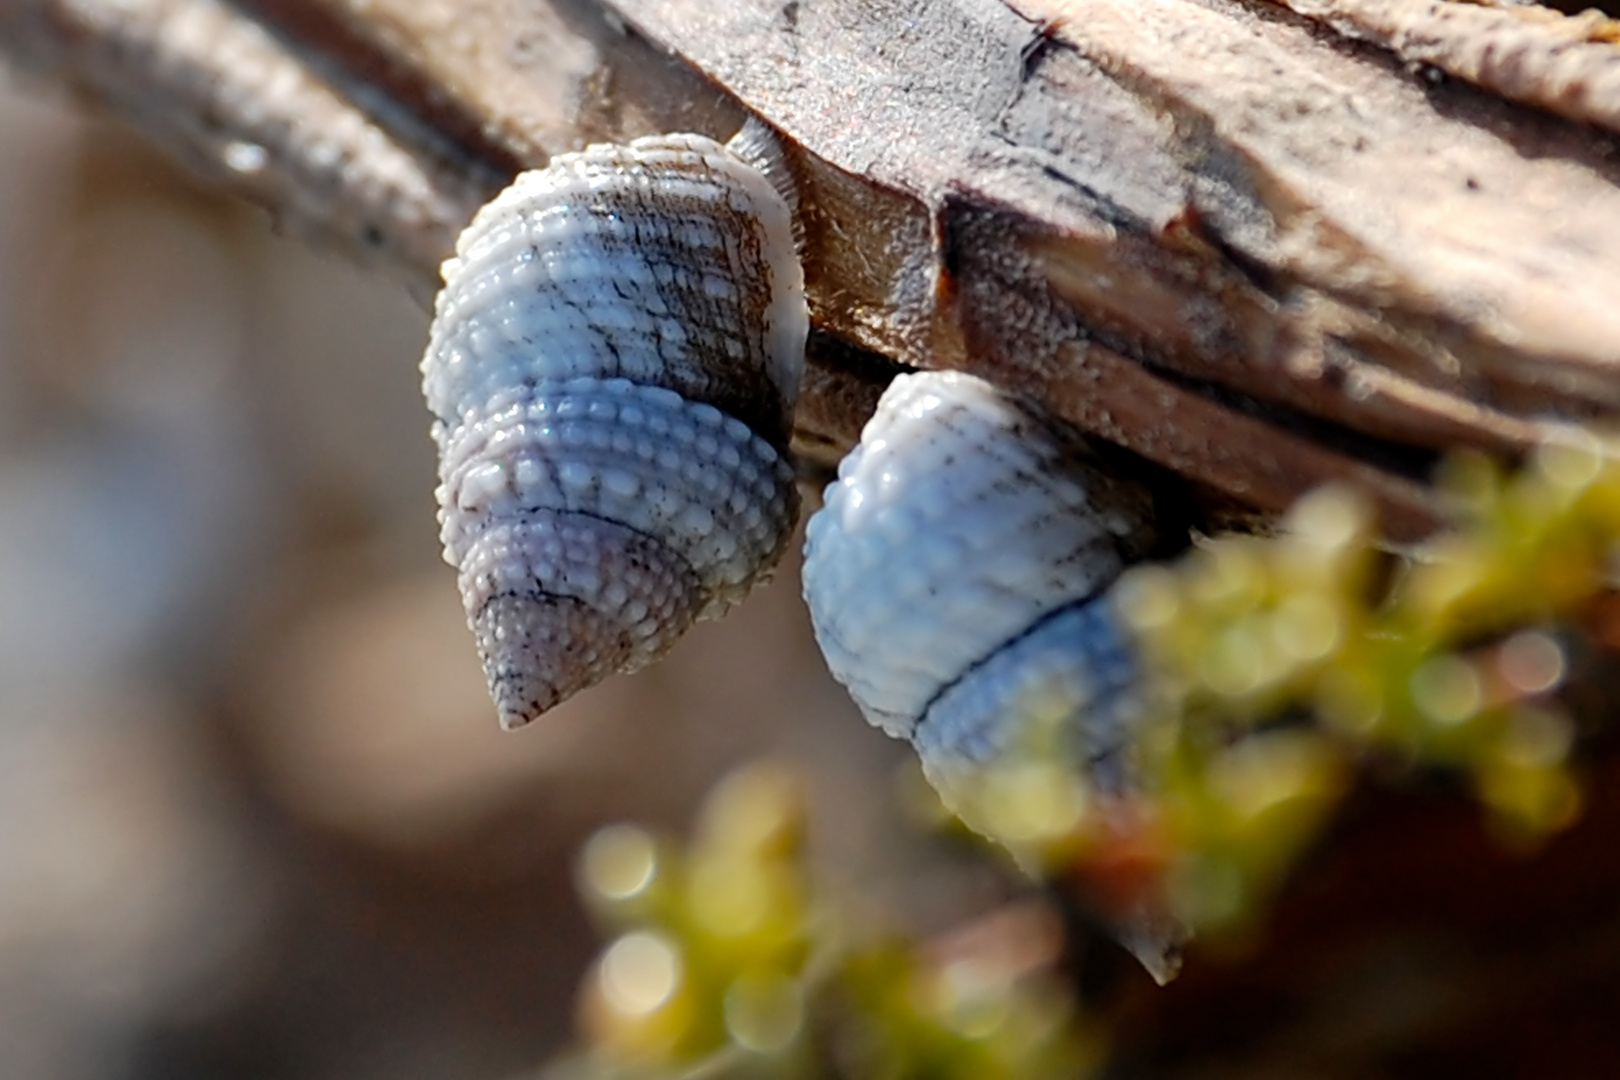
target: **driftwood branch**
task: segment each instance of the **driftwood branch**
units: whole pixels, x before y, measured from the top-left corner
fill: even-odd
[[[825,462],[849,445],[894,365],[969,368],[1044,400],[1062,415],[1215,493],[1260,510],[1278,510],[1315,483],[1349,479],[1375,494],[1393,537],[1428,529],[1436,507],[1422,482],[1437,451],[1467,445],[1507,455],[1611,421],[1620,406],[1620,31],[1598,14],[1570,17],[1526,4],[1403,0],[733,0],[459,0],[0,0],[0,40],[13,59],[119,110],[203,170],[271,208],[283,225],[388,269],[426,296],[455,229],[509,173],[585,143],[673,129],[728,135],[751,110],[787,134],[805,211],[807,273],[816,328],[798,446]]]

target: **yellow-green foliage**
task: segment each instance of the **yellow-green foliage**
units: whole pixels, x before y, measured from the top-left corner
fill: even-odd
[[[1620,461],[1594,443],[1544,448],[1511,477],[1480,456],[1456,456],[1443,469],[1438,484],[1453,521],[1441,534],[1397,559],[1379,552],[1368,505],[1348,489],[1322,489],[1299,502],[1275,537],[1227,536],[1203,542],[1178,562],[1133,568],[1111,593],[1115,611],[1139,647],[1146,698],[1140,795],[1100,802],[1088,791],[1083,770],[1043,748],[1052,741],[1038,733],[975,781],[953,784],[946,797],[968,822],[1051,874],[1066,874],[1120,845],[1149,838],[1163,869],[1155,902],[1176,924],[1197,930],[1248,919],[1369,758],[1456,770],[1470,779],[1504,836],[1528,840],[1571,822],[1581,801],[1568,764],[1572,725],[1552,698],[1566,675],[1565,643],[1585,609],[1614,583],[1620,527]],[[1032,792],[1059,792],[1040,821],[1031,819]]]
[[[795,1078],[840,1075],[887,1080],[1006,1080],[1080,1075],[1082,1059],[1065,993],[1039,980],[984,964],[942,962],[903,938],[861,935],[839,921],[835,905],[816,895],[803,849],[803,794],[791,773],[756,765],[732,776],[711,794],[692,842],[684,848],[636,826],[616,825],[593,836],[581,859],[582,888],[591,906],[618,935],[597,960],[584,987],[581,1014],[586,1047],[562,1074],[601,1078],[702,1076]]]
[[[1014,978],[989,966],[968,962],[938,963],[907,943],[897,941],[853,953],[841,963],[836,985],[843,1022],[842,1074],[877,1080],[1016,1080],[1077,1077],[1086,1074],[1088,1044],[1079,1030],[1066,991],[1050,979]]]
[[[763,767],[735,775],[709,798],[693,843],[685,850],[638,827],[622,824],[599,831],[587,845],[581,861],[582,892],[603,921],[620,932],[598,960],[586,985],[581,1018],[594,1047],[608,1060],[652,1066],[655,1072],[700,1060],[731,1046],[773,1055],[794,1047],[804,1028],[803,979],[815,929],[802,846],[802,793],[789,775]]]
[[[1572,726],[1553,698],[1568,673],[1565,647],[1587,607],[1612,587],[1620,557],[1620,462],[1595,445],[1547,447],[1512,477],[1477,455],[1450,460],[1439,479],[1454,520],[1442,534],[1398,558],[1379,551],[1368,506],[1349,490],[1322,490],[1301,501],[1273,538],[1233,536],[1204,541],[1178,562],[1132,569],[1109,597],[1141,657],[1145,696],[1136,787],[1101,798],[1063,748],[1068,717],[1029,716],[1014,749],[990,767],[931,777],[963,820],[1005,844],[1032,870],[1101,886],[1120,936],[1156,970],[1174,971],[1174,945],[1184,933],[1248,921],[1369,759],[1437,767],[1468,777],[1506,836],[1532,839],[1571,821],[1581,801],[1568,764]],[[627,825],[598,833],[582,858],[584,892],[617,936],[591,972],[581,1010],[587,1045],[569,1073],[586,1077],[729,1076],[973,1080],[1082,1075],[1097,1047],[1080,1033],[1064,990],[1025,973],[947,961],[907,941],[859,936],[813,888],[803,850],[804,802],[791,775],[758,766],[729,779],[711,798],[689,848]]]

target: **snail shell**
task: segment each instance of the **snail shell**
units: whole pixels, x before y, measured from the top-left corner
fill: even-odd
[[[808,526],[802,581],[815,632],[830,669],[874,726],[912,742],[936,787],[954,769],[985,764],[1013,744],[1022,718],[1057,715],[1064,735],[1105,785],[1121,785],[1137,670],[1102,591],[1154,540],[1146,491],[1102,473],[1082,441],[1032,405],[1011,397],[981,379],[953,371],[897,376]]]
[[[557,156],[547,169],[524,173],[480,210],[446,262],[422,376],[440,456],[439,515],[445,560],[457,568],[465,607],[503,727],[516,727],[613,672],[634,670],[658,656],[696,619],[720,615],[778,561],[798,510],[787,446],[808,324],[789,195],[778,189],[774,142],[751,126],[729,147],[697,135],[668,135]]]

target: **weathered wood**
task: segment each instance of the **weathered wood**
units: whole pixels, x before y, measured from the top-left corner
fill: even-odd
[[[362,264],[380,267],[426,293],[434,278],[424,268],[436,266],[471,213],[500,182],[501,170],[455,152],[442,135],[384,95],[330,82],[288,44],[220,3],[165,0],[128,4],[37,4],[8,0],[0,4],[0,48],[23,67],[44,71],[117,110],[208,178],[272,209],[284,230],[343,250]]]
[[[1620,133],[1620,52],[1613,47],[1620,39],[1620,23],[1592,9],[1567,18],[1522,0],[1504,3],[1434,4],[1419,0],[1273,0],[1301,13],[1327,22],[1340,32],[1390,49],[1405,61],[1431,65],[1449,74],[1469,81],[1507,98]]]
[[[1565,117],[1604,121],[1617,104],[1610,74],[1620,50],[1606,29],[1536,9],[1533,17],[1474,4],[1316,0],[1265,4],[1220,0],[963,0],[936,2],[617,0],[614,13],[583,0],[257,0],[232,10],[208,0],[144,0],[105,8],[218,9],[232,20],[269,25],[280,53],[432,175],[437,168],[483,178],[589,141],[684,128],[726,135],[750,109],[788,134],[805,212],[807,273],[818,334],[799,442],[830,460],[852,438],[888,368],[861,351],[910,365],[967,367],[1045,400],[1068,418],[1174,471],[1262,509],[1277,510],[1317,482],[1350,479],[1377,494],[1393,535],[1426,529],[1433,509],[1420,481],[1434,451],[1467,444],[1511,455],[1578,425],[1609,425],[1620,405],[1620,174],[1609,135]],[[198,137],[140,106],[173,72],[125,50],[119,79],[105,78],[108,56],[84,48],[95,29],[63,32],[67,16],[98,7],[87,0],[6,0],[0,18],[10,49],[117,103],[174,142]],[[361,154],[302,198],[259,188],[271,208],[343,222],[361,200],[372,164]],[[209,81],[231,87],[230,71],[205,71],[162,99],[167,110],[206,112],[219,128],[240,120],[208,109]],[[1484,62],[1503,30],[1468,17],[1514,18],[1515,78]],[[371,244],[422,280],[434,244]],[[322,106],[290,128],[313,145],[337,113]],[[1414,56],[1482,83],[1436,82],[1404,61]],[[1332,26],[1400,51],[1390,55],[1325,29]],[[1579,62],[1552,63],[1574,41]],[[1436,16],[1413,30],[1416,7]]]

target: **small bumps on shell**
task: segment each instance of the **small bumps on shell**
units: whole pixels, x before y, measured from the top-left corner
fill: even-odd
[[[844,684],[870,723],[914,744],[931,779],[958,766],[983,765],[1008,748],[1023,719],[1055,716],[1079,758],[1092,762],[1105,783],[1118,774],[1136,677],[1135,663],[1102,593],[1129,562],[1142,557],[1153,542],[1148,493],[1102,472],[1083,441],[1035,407],[962,372],[902,374],[893,381],[807,530],[803,583],[817,638],[833,675]]]
[[[422,376],[440,456],[439,514],[445,559],[457,569],[466,610],[503,725],[514,728],[615,671],[632,671],[662,654],[695,619],[720,615],[775,566],[796,518],[797,496],[786,450],[802,367],[807,318],[789,199],[751,158],[770,154],[759,132],[748,129],[730,148],[695,134],[664,136],[558,156],[547,169],[522,174],[478,213],[446,263]]]

